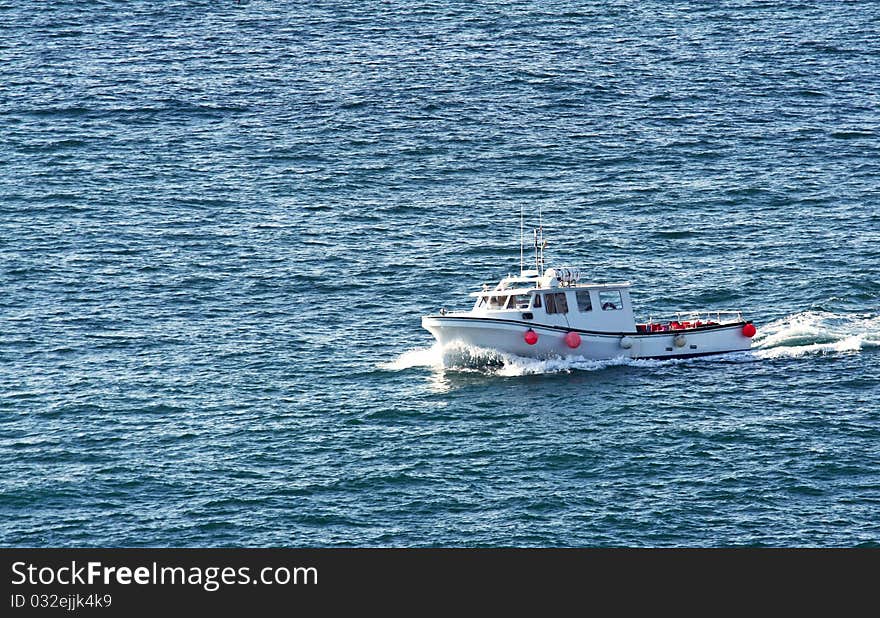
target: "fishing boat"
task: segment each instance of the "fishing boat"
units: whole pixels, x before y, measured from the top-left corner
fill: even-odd
[[[636,321],[630,297],[631,282],[592,282],[585,280],[580,269],[572,267],[544,268],[544,238],[542,226],[534,230],[535,268],[524,269],[521,222],[521,254],[519,275],[503,277],[495,286],[484,284],[481,289],[470,294],[475,300],[470,311],[452,312],[442,309],[436,314],[423,316],[422,324],[442,346],[463,345],[525,357],[544,359],[571,356],[593,359],[611,359],[621,357],[636,359],[664,359],[693,357],[749,350],[757,328],[737,310],[709,310],[678,312],[668,316]]]

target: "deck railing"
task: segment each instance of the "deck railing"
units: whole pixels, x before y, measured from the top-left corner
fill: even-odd
[[[678,321],[696,321],[694,320],[708,321],[714,319],[714,321],[721,323],[733,323],[743,321],[742,311],[738,310],[725,310],[723,311],[702,311],[678,312],[675,314]]]
[[[714,311],[696,311],[676,312],[673,317],[665,317],[657,318],[650,316],[646,322],[649,331],[653,330],[651,325],[662,325],[666,327],[672,327],[673,330],[693,328],[710,325],[721,324],[732,324],[743,321],[742,311],[736,310],[718,310]]]

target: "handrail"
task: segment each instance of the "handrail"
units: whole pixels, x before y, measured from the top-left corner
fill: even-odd
[[[717,323],[731,323],[744,321],[742,311],[740,310],[696,310],[694,311],[682,311],[673,313],[675,321],[693,321],[699,320],[711,321],[713,317]],[[660,317],[660,319],[650,315],[646,323],[669,322],[671,318]]]

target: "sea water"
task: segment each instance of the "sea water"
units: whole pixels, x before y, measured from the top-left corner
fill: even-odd
[[[233,2],[11,2],[0,5],[0,537],[3,546],[852,546],[880,544],[880,133],[880,5],[874,3],[742,1],[718,2]],[[424,313],[469,307],[467,293],[520,268],[520,209],[528,227],[544,221],[549,264],[577,264],[594,280],[631,280],[638,318],[691,309],[741,309],[758,327],[753,351],[685,361],[528,360],[475,349],[438,350],[419,322]]]

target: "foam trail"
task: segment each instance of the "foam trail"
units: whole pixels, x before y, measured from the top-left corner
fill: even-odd
[[[790,315],[760,327],[755,340],[754,350],[757,358],[776,358],[786,356],[790,357],[818,354],[855,352],[867,348],[880,347],[880,317],[867,314],[844,315],[818,311],[809,311]]]
[[[504,377],[592,371],[597,371],[617,366],[629,366],[645,368],[684,363],[720,361],[735,362],[754,360],[749,353],[741,352],[695,359],[648,360],[635,360],[622,357],[601,360],[589,359],[579,356],[571,356],[563,358],[537,359],[517,356],[488,349],[458,344],[443,348],[436,344],[430,348],[419,348],[406,351],[393,361],[379,365],[381,369],[397,371],[418,367],[426,367],[444,371],[476,372]]]
[[[443,350],[439,343],[435,343],[431,348],[419,348],[405,351],[394,360],[389,362],[380,364],[378,368],[393,371],[399,371],[417,367],[424,367],[443,368],[444,364],[443,359]]]
[[[593,360],[582,357],[568,357],[542,360],[509,355],[505,359],[504,365],[495,371],[496,375],[507,377],[559,373],[569,373],[573,371],[595,371],[614,366],[626,365],[634,363],[631,359],[619,358],[603,360]]]

